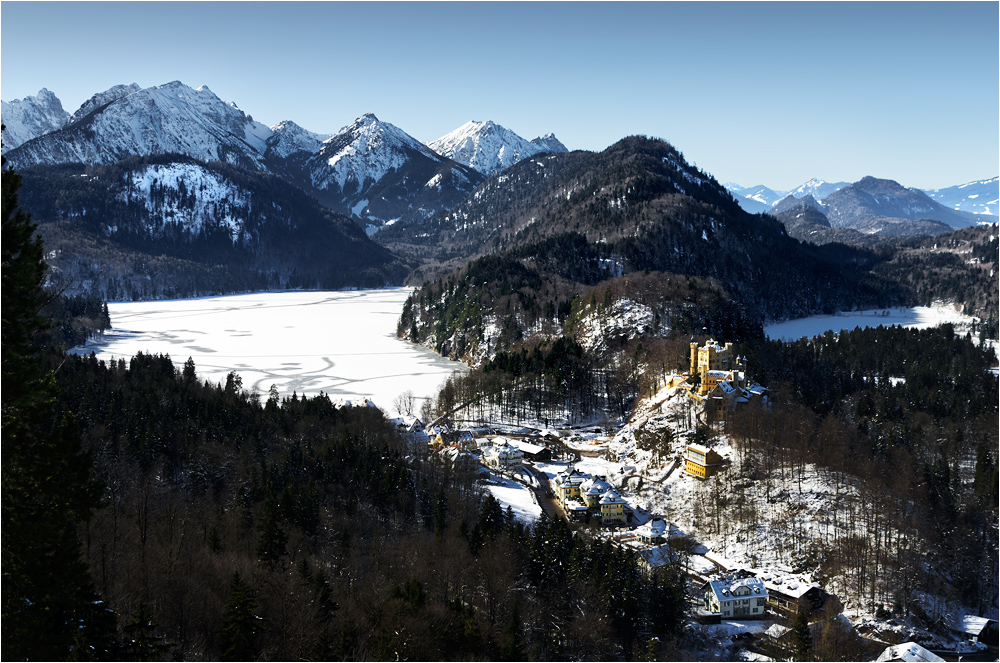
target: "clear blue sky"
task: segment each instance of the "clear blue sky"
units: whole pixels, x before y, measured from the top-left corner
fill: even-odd
[[[552,131],[571,149],[601,150],[628,134],[663,137],[719,180],[788,190],[812,177],[833,181],[855,181],[866,175],[894,179],[909,187],[937,188],[1000,175],[998,2],[688,3],[473,3],[9,2],[0,3],[2,98],[7,101],[50,89],[71,113],[89,96],[121,82],[152,86],[179,80],[193,87],[204,84],[268,126],[288,118],[312,131],[332,134],[369,110],[423,141],[433,140],[470,120],[494,120],[528,139]]]

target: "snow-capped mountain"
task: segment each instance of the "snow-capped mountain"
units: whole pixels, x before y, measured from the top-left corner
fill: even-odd
[[[194,89],[176,81],[164,85],[143,89],[119,98],[59,130],[36,138],[10,151],[8,158],[13,167],[20,168],[32,165],[65,163],[108,164],[130,157],[177,152],[203,161],[220,161],[263,171],[262,157],[272,130],[243,113],[233,102],[224,102],[205,86]]]
[[[361,117],[324,142],[317,153],[308,158],[292,177],[307,178],[311,192],[329,207],[372,221],[376,227],[401,218],[423,218],[463,200],[483,178],[478,172],[441,155],[397,127],[369,113]]]
[[[301,153],[315,154],[319,152],[324,142],[330,138],[331,134],[320,134],[308,131],[291,121],[285,120],[270,128],[273,134],[266,141],[267,145],[266,154],[269,158],[286,159],[292,154]]]
[[[135,92],[139,92],[142,88],[138,84],[134,83],[129,85],[117,85],[104,92],[98,93],[83,103],[79,109],[75,111],[66,124],[71,124],[80,120],[101,107],[113,102]]]
[[[5,153],[34,138],[59,129],[65,125],[70,117],[55,94],[43,87],[37,95],[0,103],[0,117],[4,126],[2,133],[2,153]]]
[[[491,121],[470,121],[453,131],[429,143],[428,146],[436,152],[474,169],[487,176],[495,175],[521,160],[542,152],[568,152],[565,146],[551,133],[530,142],[512,131]]]
[[[922,190],[925,194],[938,203],[955,210],[966,212],[996,216],[1000,215],[1000,178],[994,176],[993,178],[935,190]]]
[[[496,174],[524,158],[538,153],[540,148],[506,128],[491,121],[470,121],[453,131],[429,143],[429,147],[439,153],[463,164],[471,167],[487,176]]]
[[[558,140],[554,134],[551,132],[542,136],[534,138],[530,142],[540,147],[543,151],[553,153],[564,153],[570,151],[562,142]]]
[[[763,185],[759,185],[751,187],[743,187],[734,183],[728,183],[723,186],[730,192],[745,211],[752,213],[760,213],[769,211],[775,203],[785,195],[783,192],[773,190]]]
[[[808,196],[812,196],[816,201],[821,201],[829,195],[850,184],[847,182],[830,183],[820,179],[813,178],[791,191],[787,192],[783,197],[792,197],[798,199]],[[780,201],[775,201],[771,206],[775,206]]]

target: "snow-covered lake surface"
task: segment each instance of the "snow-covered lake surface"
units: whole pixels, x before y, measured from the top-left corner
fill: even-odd
[[[113,327],[103,339],[71,350],[78,354],[96,353],[99,359],[130,358],[138,352],[170,355],[179,370],[189,356],[194,360],[199,379],[224,383],[230,370],[239,373],[245,390],[257,388],[265,398],[273,383],[282,396],[327,394],[332,400],[360,400],[367,397],[388,414],[394,412],[393,400],[409,389],[418,398],[433,397],[451,372],[468,370],[463,364],[442,358],[434,352],[395,338],[396,325],[409,289],[396,289],[266,293],[206,298],[109,304]]]
[[[910,328],[930,328],[946,323],[969,324],[973,321],[972,317],[965,315],[946,305],[938,305],[930,307],[902,307],[861,311],[841,312],[834,315],[820,315],[783,322],[765,326],[764,331],[767,337],[774,340],[793,341],[803,337],[810,337],[822,334],[829,330],[836,333],[845,330],[852,330],[858,327],[870,327],[899,325]]]

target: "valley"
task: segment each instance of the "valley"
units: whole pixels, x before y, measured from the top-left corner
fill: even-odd
[[[493,121],[472,121],[426,144],[369,112],[334,133],[313,132],[288,119],[269,127],[208,89],[174,82],[150,88],[122,84],[96,94],[71,115],[48,90],[4,107],[4,428],[4,529],[5,643],[18,658],[65,658],[77,650],[106,659],[429,660],[873,660],[890,645],[922,646],[941,655],[995,655],[997,617],[998,356],[996,178],[923,192],[877,177],[831,184],[815,179],[790,192],[723,184],[666,140],[631,134],[600,150],[570,150],[551,132],[528,141]]]

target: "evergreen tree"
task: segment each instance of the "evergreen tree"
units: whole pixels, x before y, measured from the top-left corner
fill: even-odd
[[[258,559],[263,562],[270,564],[281,558],[286,552],[287,535],[279,525],[279,507],[277,499],[273,492],[269,490],[262,509],[262,513],[257,528],[259,536],[256,552]]]
[[[505,660],[514,661],[518,661],[525,660],[523,626],[521,622],[520,609],[516,599],[513,604],[509,620],[504,631],[503,654]]]
[[[260,628],[255,611],[258,605],[253,589],[236,572],[232,579],[223,617],[223,624],[221,636],[222,660],[229,661],[249,661],[256,659],[256,638]]]
[[[813,643],[808,618],[804,611],[800,610],[797,614],[794,624],[792,633],[794,652],[794,660],[799,661],[807,661],[811,660],[813,652]]]
[[[71,655],[88,658],[105,658],[115,655],[114,616],[98,601],[87,564],[83,561],[77,527],[99,504],[102,487],[91,478],[91,456],[81,448],[80,437],[73,417],[56,415],[57,386],[51,372],[45,372],[33,336],[47,325],[40,312],[45,303],[43,245],[30,218],[18,205],[19,175],[6,169],[2,173],[2,395],[2,567],[3,585],[2,644],[5,659],[66,659]]]

